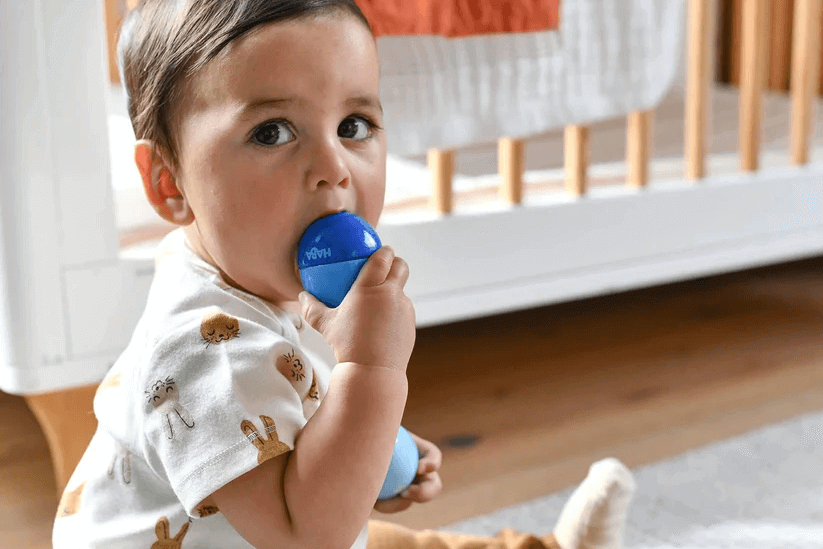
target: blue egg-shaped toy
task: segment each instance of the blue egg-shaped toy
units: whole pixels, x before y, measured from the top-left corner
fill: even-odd
[[[339,305],[356,279],[362,267],[370,256],[382,246],[377,234],[367,221],[353,213],[345,211],[320,218],[310,225],[301,238],[298,249],[298,267],[304,288],[327,306],[333,308]]]
[[[420,457],[418,449],[409,432],[401,426],[396,441],[388,473],[378,497],[379,500],[389,499],[399,494],[412,483],[416,475]]]

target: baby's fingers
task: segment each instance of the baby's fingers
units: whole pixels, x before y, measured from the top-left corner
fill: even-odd
[[[438,447],[432,443],[424,439],[418,439],[417,442],[421,455],[418,465],[417,475],[422,475],[440,470],[442,461],[442,453]]]
[[[417,478],[414,483],[405,490],[401,495],[402,497],[418,503],[424,503],[429,501],[439,495],[442,489],[442,482],[437,472],[432,472]]]
[[[409,270],[407,262],[399,257],[395,256],[389,273],[385,280],[395,280],[399,284],[400,288],[404,288],[409,276]]]
[[[302,314],[305,320],[315,329],[321,333],[323,333],[328,320],[328,308],[310,293],[306,291],[301,291],[298,297],[302,308]]]

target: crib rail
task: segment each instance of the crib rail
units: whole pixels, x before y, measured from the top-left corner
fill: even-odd
[[[691,180],[701,179],[705,176],[706,136],[706,128],[708,117],[708,107],[711,73],[711,36],[710,0],[691,0],[689,9],[688,34],[687,99],[685,106],[686,127],[685,144],[686,177]]]
[[[706,177],[707,134],[711,96],[711,81],[714,77],[713,40],[718,0],[690,0],[688,28],[684,153],[685,179],[698,181]],[[739,123],[739,168],[742,173],[757,171],[760,166],[761,146],[762,91],[767,83],[768,67],[770,2],[766,0],[743,0],[741,29]],[[801,165],[809,162],[809,137],[811,130],[812,103],[817,90],[820,65],[821,19],[823,15],[823,0],[796,0],[793,24],[792,59],[790,88],[792,101],[790,148],[791,163]],[[637,188],[644,187],[649,181],[652,141],[653,112],[631,112],[627,120],[626,165],[626,185]],[[570,124],[564,132],[565,162],[565,191],[575,196],[584,196],[587,191],[589,127]],[[500,179],[500,197],[510,204],[519,204],[523,201],[524,140],[502,137],[499,141],[498,163]],[[434,210],[443,214],[450,214],[453,208],[452,185],[455,151],[432,150],[428,157],[434,188],[431,204]]]
[[[743,19],[741,56],[742,60],[740,94],[740,167],[742,171],[752,172],[758,170],[762,104],[761,106],[762,90],[766,79],[769,32],[768,21],[769,11],[768,0],[746,0],[743,5]]]

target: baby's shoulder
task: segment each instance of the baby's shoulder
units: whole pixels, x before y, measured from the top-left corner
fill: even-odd
[[[297,330],[287,314],[251,297],[247,298],[241,294],[217,290],[206,285],[198,292],[190,292],[171,301],[149,307],[138,328],[142,341],[136,344],[135,349],[140,367],[144,374],[152,378],[156,377],[156,372],[174,370],[179,375],[193,368],[202,374],[211,367],[231,362],[236,364],[270,355],[274,348],[298,344]]]
[[[282,342],[294,342],[294,326],[283,313],[277,313],[236,300],[222,300],[221,302],[205,301],[192,306],[169,311],[154,322],[147,333],[147,344],[154,354],[174,353],[201,354],[215,351],[217,346],[226,354],[250,348],[276,344]]]
[[[182,268],[166,269],[157,272],[143,317],[144,332],[155,345],[170,341],[175,345],[190,343],[218,344],[237,338],[243,332],[257,336],[268,336],[294,339],[295,324],[287,313],[267,303],[259,297],[232,287],[224,281],[216,271],[207,269],[198,264],[184,264]]]

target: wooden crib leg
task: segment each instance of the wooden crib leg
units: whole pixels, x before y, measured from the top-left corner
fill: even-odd
[[[448,150],[446,151],[433,149],[428,152],[428,165],[432,174],[433,186],[432,204],[434,209],[440,213],[447,214],[452,212],[452,182],[454,171],[454,151]]]
[[[637,111],[629,114],[628,119],[627,142],[627,181],[630,186],[638,188],[646,186],[648,179],[648,171],[650,144],[651,111]]]
[[[93,413],[93,400],[97,385],[36,395],[25,396],[26,401],[44,431],[50,450],[55,477],[58,497],[61,495],[73,471],[83,454],[97,427],[97,421]]]
[[[501,138],[499,141],[498,152],[498,166],[501,182],[500,193],[502,198],[512,205],[521,203],[523,194],[524,149],[522,140],[507,138]]]
[[[567,191],[577,196],[585,195],[588,158],[588,128],[581,126],[567,126],[565,130],[565,163],[566,185]]]

